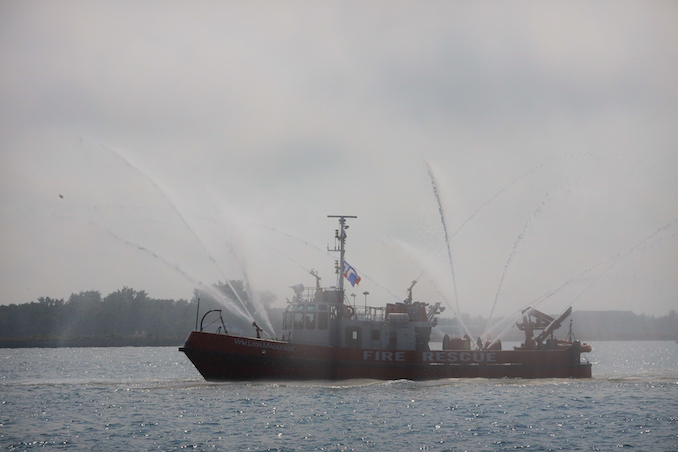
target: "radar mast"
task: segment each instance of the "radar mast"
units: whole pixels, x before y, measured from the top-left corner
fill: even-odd
[[[349,227],[346,223],[346,218],[357,218],[357,216],[339,215],[328,215],[328,218],[339,218],[339,228],[335,232],[335,248],[330,250],[328,246],[328,251],[340,252],[340,258],[336,268],[336,272],[338,276],[338,288],[341,293],[342,300],[343,300],[344,282],[343,272],[345,257],[345,246],[346,234],[345,230]]]

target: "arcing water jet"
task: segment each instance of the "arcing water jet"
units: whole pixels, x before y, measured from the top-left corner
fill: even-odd
[[[250,318],[252,316],[248,309],[246,304],[240,297],[221,268],[190,225],[182,214],[164,190],[147,174],[134,165],[119,151],[111,147],[98,143],[97,144],[101,147],[107,150],[125,163],[125,165],[142,176],[164,197],[168,204],[185,226],[189,232],[194,238],[202,250],[218,271],[231,289],[244,310],[249,313]],[[267,314],[264,309],[261,309],[266,325],[269,329],[268,334],[273,336],[273,328]]]
[[[646,245],[652,239],[678,222],[678,218],[675,219],[661,227],[651,234],[640,241],[624,252],[621,252],[612,257],[608,266],[600,273],[582,290],[575,296],[569,304],[572,305],[591,287],[604,275],[623,259],[642,246]],[[574,277],[566,281],[558,287],[550,292],[524,305],[508,317],[511,321],[507,327],[499,333],[499,335],[492,342],[492,344],[501,338],[512,326],[516,318],[522,311],[528,307],[535,307],[561,290],[576,281],[580,280],[584,276],[605,263],[601,262],[590,267]]]
[[[432,186],[434,195],[438,205],[441,221],[443,227],[445,239],[452,280],[456,305],[456,312],[460,313],[458,294],[451,249],[450,240],[448,233],[445,217],[442,205],[436,180],[431,167],[429,163],[425,161]],[[459,318],[460,323],[466,328],[460,316]]]
[[[525,223],[522,228],[515,241],[510,252],[504,267],[491,309],[483,336],[486,337],[488,333],[489,328],[502,286],[510,264],[517,250],[518,246],[524,237],[528,228],[546,204],[546,201],[542,201]]]
[[[130,241],[120,236],[109,229],[102,226],[91,220],[87,222],[93,226],[108,233],[116,239],[132,247],[150,255],[165,265],[174,270],[190,282],[202,288],[216,299],[229,305],[238,316],[249,322],[254,320],[249,311],[243,309],[225,296],[224,294],[217,290],[212,286],[206,284],[191,276],[177,264],[171,262],[157,253],[139,244]]]

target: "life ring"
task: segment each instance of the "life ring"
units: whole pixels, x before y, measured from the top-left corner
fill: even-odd
[[[344,311],[345,315],[347,312],[348,316],[346,317],[351,318],[355,315],[355,311],[353,307],[349,305],[345,305],[344,307]]]

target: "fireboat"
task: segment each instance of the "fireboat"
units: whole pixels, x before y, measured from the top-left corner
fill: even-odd
[[[351,305],[344,290],[345,279],[354,284],[360,281],[358,274],[345,260],[346,220],[358,217],[345,215],[328,215],[338,219],[339,227],[335,232],[335,250],[340,255],[334,267],[339,279],[335,287],[321,287],[317,272],[311,271],[316,280],[315,287],[293,286],[294,295],[284,312],[281,339],[261,339],[261,329],[253,322],[254,337],[228,334],[220,311],[215,312],[224,327],[216,332],[203,331],[204,316],[199,328],[191,332],[180,350],[186,355],[205,379],[211,381],[297,380],[397,379],[426,380],[453,378],[591,378],[593,366],[581,356],[592,349],[576,340],[557,340],[553,334],[571,313],[571,307],[555,319],[532,308],[524,310],[518,328],[525,332],[525,342],[511,350],[502,350],[500,340],[489,343],[475,342],[469,337],[444,337],[441,349],[431,348],[431,331],[437,324],[437,318],[444,309],[439,301],[433,304],[413,300],[411,284],[404,300],[378,307]]]

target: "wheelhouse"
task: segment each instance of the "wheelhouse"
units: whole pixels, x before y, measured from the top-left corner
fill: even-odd
[[[384,308],[350,305],[340,290],[334,287],[325,289],[318,287],[309,290],[300,284],[292,287],[295,292],[293,300],[289,302],[283,316],[283,340],[294,343],[323,345],[362,349],[408,350],[428,350],[431,329],[435,324],[435,317],[442,309],[439,303],[426,309],[429,304],[408,300],[396,303],[390,303]]]

